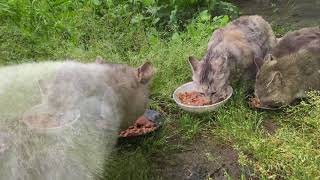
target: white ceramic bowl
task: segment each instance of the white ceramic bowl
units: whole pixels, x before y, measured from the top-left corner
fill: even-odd
[[[78,120],[80,116],[80,112],[77,111],[69,112],[72,113],[72,119],[63,124],[59,126],[53,127],[36,127],[31,124],[27,121],[24,119],[30,114],[32,114],[36,112],[39,113],[48,114],[49,110],[48,112],[47,107],[41,104],[39,104],[30,109],[28,112],[24,113],[24,115],[22,121],[23,122],[28,126],[28,128],[38,133],[46,134],[50,134],[59,133],[65,129],[70,127],[71,126]]]
[[[179,93],[185,92],[188,91],[197,91],[197,89],[195,87],[193,82],[189,82],[181,86],[174,91],[173,96],[174,101],[176,102],[178,106],[184,110],[191,112],[193,112],[200,113],[213,111],[227,102],[233,94],[233,90],[231,86],[228,87],[228,94],[227,98],[222,101],[216,103],[211,105],[199,106],[195,106],[183,104],[179,99],[177,95]]]

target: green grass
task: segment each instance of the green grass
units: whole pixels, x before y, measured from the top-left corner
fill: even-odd
[[[160,131],[135,142],[119,145],[115,150],[110,164],[107,169],[107,179],[161,179],[161,175],[154,173],[154,169],[159,168],[156,159],[160,159],[173,152],[178,152],[194,142],[206,136],[218,137],[222,143],[231,144],[238,151],[240,164],[258,177],[269,179],[283,178],[288,179],[316,179],[320,177],[320,98],[312,94],[307,103],[303,103],[287,110],[276,112],[256,111],[249,108],[245,100],[246,85],[240,83],[234,87],[235,91],[231,100],[216,112],[201,114],[200,115],[184,112],[176,106],[171,97],[173,91],[180,85],[191,80],[191,70],[187,61],[188,56],[193,54],[200,58],[204,55],[208,41],[214,29],[224,26],[229,20],[227,16],[219,16],[211,18],[205,11],[185,26],[184,31],[174,31],[166,32],[157,30],[158,28],[147,21],[132,21],[137,12],[130,10],[130,6],[108,6],[109,9],[99,8],[94,4],[73,4],[68,1],[59,1],[67,4],[56,4],[59,8],[51,14],[50,7],[42,5],[36,1],[32,11],[26,6],[18,6],[14,5],[6,10],[5,3],[0,0],[0,23],[0,63],[3,65],[34,61],[53,60],[69,58],[74,58],[84,62],[93,62],[95,57],[99,55],[112,62],[119,62],[137,66],[149,59],[154,65],[157,72],[151,87],[151,97],[150,108],[157,110],[165,117],[165,123]],[[269,133],[262,125],[270,119],[277,123],[278,127],[275,133]],[[285,30],[281,26],[276,29],[279,34],[283,34]],[[26,14],[23,18],[19,13]]]

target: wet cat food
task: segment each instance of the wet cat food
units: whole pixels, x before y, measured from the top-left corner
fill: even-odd
[[[259,99],[255,98],[250,98],[249,101],[249,105],[254,108],[258,108],[261,107],[261,103]]]
[[[156,124],[151,121],[144,116],[140,116],[142,117],[138,118],[133,126],[130,126],[128,129],[121,132],[120,131],[120,136],[123,137],[130,137],[139,136],[153,131],[157,129],[158,128]]]
[[[60,126],[60,122],[59,122],[51,117],[50,115],[46,114],[34,114],[36,115],[26,117],[24,120],[26,122],[31,125],[35,128],[52,128]]]
[[[206,97],[198,92],[194,91],[192,91],[188,92],[178,93],[177,95],[179,99],[183,104],[197,106],[211,105],[212,103],[213,102]]]

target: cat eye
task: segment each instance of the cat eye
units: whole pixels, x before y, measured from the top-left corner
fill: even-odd
[[[208,92],[208,94],[207,95],[211,97],[212,96],[217,93],[215,92],[217,91],[211,91],[213,92]]]
[[[216,77],[214,78],[219,80],[223,78],[224,76],[223,72],[222,74],[216,76]]]
[[[202,89],[206,91],[207,90],[209,90],[209,86],[205,85],[206,86],[202,86]]]

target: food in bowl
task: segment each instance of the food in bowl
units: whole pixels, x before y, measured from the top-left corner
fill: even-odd
[[[184,103],[179,99],[178,94],[186,92],[190,92],[194,91],[199,92],[198,86],[193,82],[189,82],[182,85],[175,90],[172,95],[173,99],[180,108],[186,111],[191,112],[198,113],[202,113],[207,112],[214,111],[219,107],[220,107],[226,103],[231,97],[233,93],[233,90],[231,86],[228,86],[226,90],[223,94],[214,94],[211,98],[210,97],[211,101],[210,105],[197,106],[193,105],[188,105]]]
[[[188,91],[190,92],[186,92],[178,93],[177,95],[179,99],[183,104],[197,106],[211,105],[212,103],[212,101],[211,100],[200,93],[195,91]]]
[[[120,137],[133,137],[138,136],[154,131],[158,128],[157,124],[154,123],[144,116],[142,116],[138,118],[133,126],[131,126],[127,129],[119,133]]]
[[[217,97],[213,99],[207,97],[199,92],[195,91],[188,91],[186,92],[182,92],[177,94],[177,96],[182,103],[188,105],[196,106],[200,106],[211,105],[221,101],[225,99],[225,97]]]
[[[259,99],[255,98],[254,99],[253,97],[249,99],[249,105],[253,108],[260,108],[261,107],[261,103]]]
[[[58,127],[60,126],[60,122],[51,117],[49,114],[41,113],[30,116],[25,117],[23,121],[31,125],[35,128],[51,128]]]
[[[73,110],[65,110],[65,112],[61,112],[53,111],[47,106],[43,105],[44,104],[40,104],[33,107],[24,113],[22,118],[22,122],[23,122],[29,127],[34,129],[43,130],[56,129],[68,126],[72,124],[78,120],[80,116],[80,111],[76,109],[77,110],[71,109]]]

